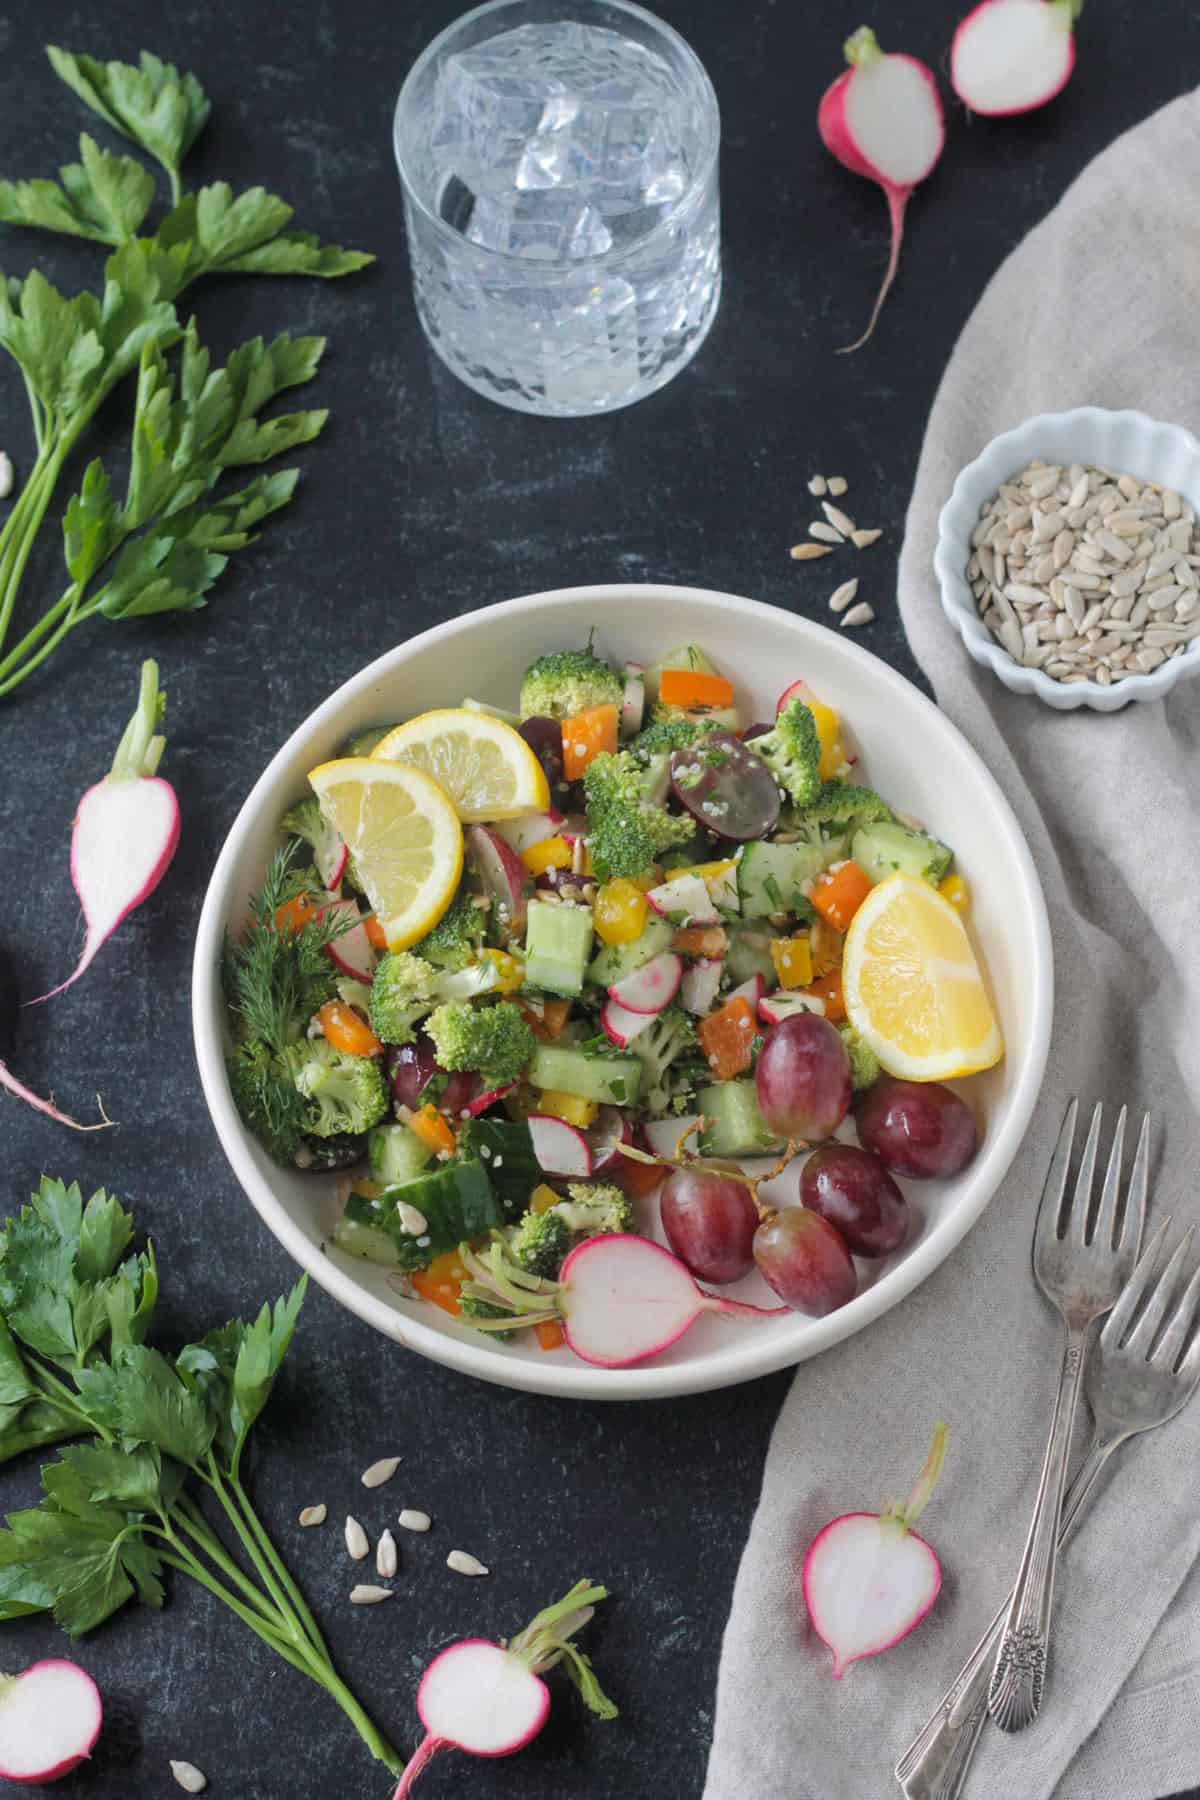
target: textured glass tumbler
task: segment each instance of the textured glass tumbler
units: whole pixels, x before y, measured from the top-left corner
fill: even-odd
[[[398,96],[394,128],[417,310],[431,345],[448,367],[474,390],[511,408],[544,415],[583,416],[623,407],[666,384],[695,354],[713,321],[720,295],[718,105],[708,76],[689,45],[663,21],[625,0],[493,0],[457,21],[427,46]]]

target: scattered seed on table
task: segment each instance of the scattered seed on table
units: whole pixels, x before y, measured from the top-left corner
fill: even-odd
[[[390,1529],[386,1528],[378,1542],[376,1553],[376,1563],[377,1573],[386,1580],[396,1576],[398,1566],[398,1552],[394,1537]]]
[[[819,474],[814,474],[807,483],[808,492],[814,497],[820,498],[826,494],[827,485],[825,477]]]
[[[361,1561],[369,1554],[370,1544],[366,1533],[359,1521],[352,1516],[347,1516],[344,1531],[346,1550],[354,1560]]]
[[[394,1590],[370,1584],[358,1584],[350,1592],[350,1602],[355,1605],[371,1605],[380,1603],[393,1597]]]
[[[882,528],[860,529],[851,532],[851,540],[857,549],[861,550],[875,543],[882,535]]]
[[[854,628],[868,624],[874,620],[875,616],[874,610],[869,604],[859,603],[846,612],[841,621],[843,628],[848,627]]]
[[[844,612],[854,599],[857,593],[859,583],[856,577],[840,585],[831,595],[828,603],[831,611],[838,613]]]
[[[822,504],[822,509],[830,525],[841,534],[842,538],[851,538],[857,529],[856,522],[841,509],[826,500]]]
[[[0,498],[8,498],[13,490],[15,478],[14,467],[10,457],[6,452],[0,451]]]
[[[809,560],[831,554],[831,546],[817,543],[802,543],[791,547],[790,556],[796,560]]]
[[[303,1527],[314,1527],[323,1524],[327,1517],[327,1506],[323,1503],[306,1507],[299,1513],[299,1524]]]
[[[430,1531],[432,1522],[430,1516],[425,1512],[418,1509],[406,1509],[399,1514],[398,1523],[403,1529],[412,1532],[424,1533]]]
[[[465,1576],[476,1577],[487,1576],[489,1572],[488,1568],[474,1556],[461,1550],[451,1550],[446,1559],[446,1566],[454,1572]]]
[[[829,493],[836,497],[840,497],[847,492],[848,486],[847,480],[839,475],[828,478],[827,486]]]
[[[820,521],[815,521],[808,526],[809,536],[831,545],[841,544],[846,541],[844,534],[837,529],[831,524]]]
[[[400,1462],[400,1456],[378,1459],[362,1473],[361,1482],[364,1487],[371,1489],[381,1486],[392,1478]],[[414,1236],[427,1229],[423,1215],[417,1214],[421,1221],[420,1227],[414,1229]]]
[[[188,1761],[171,1759],[169,1765],[173,1777],[178,1786],[188,1793],[195,1794],[202,1792],[207,1786],[207,1780],[202,1771]]]

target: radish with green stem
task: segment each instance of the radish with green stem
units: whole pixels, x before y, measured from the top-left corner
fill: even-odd
[[[896,272],[903,235],[906,205],[915,187],[930,174],[941,154],[945,136],[943,109],[933,73],[921,60],[904,54],[882,52],[871,29],[861,27],[845,43],[844,52],[850,67],[829,86],[821,100],[818,113],[818,131],[827,149],[849,170],[879,183],[887,200],[891,229],[891,250],[885,274],[864,333],[840,353],[855,351],[870,338]]]
[[[984,0],[963,19],[955,32],[950,55],[950,79],[955,91],[971,111],[991,117],[1019,114],[1046,104],[1066,86],[1075,65],[1074,24],[1082,9],[1083,0]]]
[[[855,1661],[880,1654],[908,1635],[931,1610],[941,1586],[941,1566],[933,1549],[910,1529],[931,1496],[944,1456],[948,1427],[937,1424],[928,1457],[908,1501],[891,1503],[881,1514],[851,1513],[836,1518],[813,1539],[803,1562],[803,1596],[815,1630],[834,1654],[833,1677],[839,1680]]]
[[[165,706],[165,695],[159,691],[157,663],[149,659],[142,664],[139,704],[125,731],[108,775],[84,794],[74,820],[70,873],[84,913],[86,935],[79,963],[67,980],[29,1004],[38,1004],[71,986],[87,970],[98,951],[127,915],[153,892],[168,868],[179,839],[180,813],[175,791],[157,772],[166,741],[158,732]]]
[[[417,1707],[427,1735],[410,1760],[392,1798],[406,1800],[421,1772],[435,1756],[451,1748],[488,1759],[513,1754],[527,1745],[542,1730],[550,1711],[550,1693],[541,1676],[561,1662],[590,1710],[605,1720],[617,1717],[617,1709],[601,1689],[587,1657],[571,1640],[588,1622],[608,1591],[583,1579],[556,1604],[543,1610],[512,1640],[497,1642],[477,1638],[462,1640],[442,1651],[427,1668],[418,1689]]]
[[[102,1725],[103,1713],[100,1693],[91,1677],[80,1667],[67,1659],[55,1658],[38,1661],[16,1677],[0,1676],[0,1779],[23,1785],[45,1785],[63,1778],[90,1756]]]

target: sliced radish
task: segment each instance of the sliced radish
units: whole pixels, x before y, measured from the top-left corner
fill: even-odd
[[[1056,96],[1068,82],[1075,64],[1074,22],[1083,0],[985,0],[964,18],[955,32],[950,55],[950,78],[956,93],[972,111],[991,116],[1018,114],[1037,108]]]
[[[350,854],[348,846],[336,831],[322,817],[321,832],[313,852],[313,861],[323,886],[328,891],[337,895],[349,864]]]
[[[777,718],[790,701],[797,698],[807,705],[816,698],[804,680],[798,678],[790,683],[781,693],[778,699],[775,710]]]
[[[718,915],[704,880],[700,876],[688,873],[677,876],[648,891],[646,897],[650,906],[661,915],[691,924],[718,923]]]
[[[611,1042],[620,1048],[627,1048],[639,1034],[651,1025],[656,1014],[631,1011],[609,997],[604,1003],[600,1012],[600,1023],[602,1029]]]
[[[560,833],[564,815],[553,810],[543,813],[530,813],[511,820],[495,822],[489,829],[506,843],[519,855],[534,845]]]
[[[765,993],[765,982],[761,974],[756,973],[729,993],[727,999],[731,1001],[738,998],[745,999],[756,1014]]]
[[[352,899],[337,900],[325,911],[348,918],[352,916],[356,921],[350,928],[326,947],[326,953],[342,974],[367,984],[373,983],[378,960],[377,951],[368,938],[365,926],[360,920],[357,903]]]
[[[596,1119],[586,1132],[593,1158],[593,1174],[599,1175],[626,1160],[621,1156],[618,1145],[632,1142],[632,1128],[626,1115],[616,1106],[605,1105],[601,1107]]]
[[[49,1659],[37,1662],[15,1677],[0,1677],[0,1778],[23,1785],[44,1785],[60,1779],[89,1757],[104,1720],[101,1698],[95,1683],[85,1671],[67,1659]]]
[[[669,1004],[679,990],[683,975],[682,958],[670,951],[661,953],[608,988],[609,995],[620,1007],[634,1013],[657,1014]]]
[[[473,825],[465,833],[464,846],[466,854],[488,894],[499,903],[499,916],[505,935],[510,938],[522,936],[525,927],[527,872],[518,855],[502,837],[483,825]]]
[[[724,965],[722,958],[699,958],[690,965],[683,979],[681,993],[682,1003],[686,1011],[700,1017],[705,1017],[712,1010],[719,988]]]
[[[461,969],[439,975],[434,988],[434,996],[440,1002],[465,1000],[494,991],[500,985],[501,971],[493,958],[484,958]]]
[[[575,1178],[585,1178],[593,1173],[592,1149],[582,1131],[555,1115],[533,1113],[527,1121],[535,1157],[539,1165],[545,1172]]]
[[[626,737],[633,737],[641,730],[644,716],[645,695],[644,667],[641,663],[627,661],[624,666],[625,685],[621,711],[621,734]]]
[[[716,907],[723,910],[736,912],[740,911],[740,896],[738,887],[737,864],[732,862],[728,867],[705,879],[710,898]]]
[[[883,54],[870,28],[862,27],[847,40],[843,50],[850,67],[827,88],[818,108],[818,130],[827,149],[848,169],[881,185],[887,201],[891,226],[891,249],[886,271],[865,331],[846,351],[857,350],[871,335],[896,272],[903,235],[905,208],[915,187],[929,175],[942,153],[945,135],[943,110],[933,72],[920,60],[904,54]]]
[[[517,1088],[518,1083],[514,1081],[497,1088],[481,1093],[460,1109],[460,1117],[477,1117]]]
[[[772,1026],[801,1013],[813,1013],[823,1017],[825,1013],[825,1002],[819,997],[789,991],[775,993],[761,997],[757,1008],[759,1019]]]
[[[788,1307],[758,1308],[700,1290],[684,1264],[670,1252],[647,1238],[630,1234],[613,1234],[587,1239],[568,1254],[559,1275],[564,1336],[571,1349],[586,1362],[607,1367],[626,1367],[662,1351],[680,1338],[703,1312],[712,1311],[743,1319],[761,1318],[789,1311]]]

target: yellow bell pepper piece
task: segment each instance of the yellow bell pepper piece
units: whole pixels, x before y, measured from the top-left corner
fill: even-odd
[[[489,962],[495,966],[498,978],[496,991],[507,994],[517,991],[523,984],[525,973],[525,966],[522,960],[504,951],[491,947],[485,947],[480,954],[480,960]]]
[[[810,941],[805,933],[792,938],[772,940],[770,946],[772,958],[780,984],[785,989],[805,988],[813,981],[812,959]]]
[[[642,934],[648,910],[648,904],[642,891],[630,880],[618,878],[603,885],[597,893],[593,911],[593,920],[596,933],[605,944],[618,944],[633,941]]]
[[[579,1128],[585,1128],[593,1123],[600,1109],[596,1102],[559,1090],[541,1090],[536,1111],[554,1115]]]
[[[521,860],[528,871],[536,877],[551,869],[571,867],[573,857],[572,847],[562,835],[555,835],[537,842],[521,852]]]
[[[952,872],[939,884],[938,891],[951,905],[960,910],[966,910],[970,904],[970,893],[968,885],[963,877],[956,872]]]
[[[539,1184],[533,1191],[530,1198],[530,1210],[536,1215],[544,1214],[560,1202],[561,1196],[552,1188],[546,1184]]]

